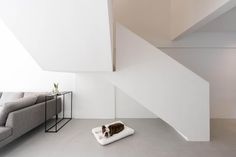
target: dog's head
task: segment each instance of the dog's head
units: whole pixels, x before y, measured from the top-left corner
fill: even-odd
[[[110,132],[109,128],[103,125],[102,128],[102,132],[104,137],[109,137],[110,136]]]

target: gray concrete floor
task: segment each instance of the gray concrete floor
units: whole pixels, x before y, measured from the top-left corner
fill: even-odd
[[[37,128],[10,144],[0,150],[0,157],[236,157],[236,120],[211,120],[211,142],[186,142],[170,127],[165,123],[159,119],[123,119],[124,122],[136,130],[136,133],[132,136],[114,143],[107,146],[100,146],[91,133],[91,128],[111,121],[113,120],[73,120],[69,123],[59,132],[55,134],[44,133],[43,126]]]

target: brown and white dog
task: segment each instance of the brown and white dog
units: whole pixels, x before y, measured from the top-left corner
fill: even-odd
[[[118,133],[124,130],[124,124],[120,123],[116,123],[112,124],[106,127],[104,124],[102,127],[102,132],[105,138],[106,136],[107,138],[113,136],[113,135]]]

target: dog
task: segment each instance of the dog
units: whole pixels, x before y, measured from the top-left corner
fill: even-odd
[[[113,136],[113,135],[118,133],[124,130],[124,124],[120,123],[115,123],[113,124],[112,124],[106,127],[104,124],[102,127],[102,132],[105,138],[106,137],[107,138]]]

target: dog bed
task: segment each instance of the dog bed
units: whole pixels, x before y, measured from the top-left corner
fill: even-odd
[[[114,136],[108,137],[108,138],[103,136],[102,132],[102,128],[101,127],[97,127],[93,129],[92,128],[92,133],[93,133],[95,137],[99,144],[100,143],[102,145],[106,145],[114,142],[121,139],[131,135],[134,134],[134,130],[133,129],[126,126],[125,126],[123,131],[122,131],[117,134],[112,135]],[[106,126],[116,123],[120,123],[124,124],[124,123],[120,121],[118,121],[111,123],[106,125]]]

